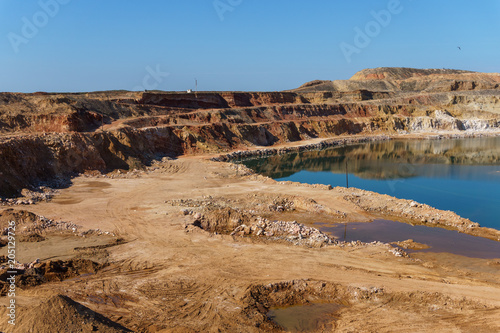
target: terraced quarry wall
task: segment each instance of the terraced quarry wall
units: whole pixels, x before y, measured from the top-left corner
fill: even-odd
[[[165,156],[174,157],[185,154],[217,153],[257,146],[270,146],[315,138],[329,138],[344,135],[357,135],[420,133],[448,131],[477,133],[497,131],[499,126],[500,100],[499,75],[458,71],[393,69],[378,69],[359,72],[349,81],[313,81],[294,91],[282,92],[216,92],[184,93],[115,91],[73,94],[36,94],[0,93],[0,153],[1,163],[0,196],[17,196],[23,188],[35,186],[38,182],[70,177],[77,173],[96,170],[104,172],[116,169],[133,169]],[[458,88],[442,89],[450,84]]]

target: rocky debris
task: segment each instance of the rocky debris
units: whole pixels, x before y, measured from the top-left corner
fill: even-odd
[[[408,257],[408,254],[406,252],[399,248],[393,248],[388,251],[397,257]]]
[[[491,266],[499,267],[500,269],[500,260],[490,260],[492,261],[488,261],[487,264]]]
[[[419,250],[431,248],[428,245],[416,242],[411,239],[408,239],[408,240],[390,243],[393,245],[395,245],[402,249]]]
[[[0,203],[4,205],[10,206],[15,205],[32,205],[42,201],[49,202],[58,192],[58,190],[45,186],[41,186],[35,190],[25,189],[27,188],[21,190],[21,197],[15,198],[0,198]]]
[[[295,202],[287,198],[275,198],[272,203],[268,206],[270,211],[278,212],[293,211],[295,210]]]
[[[29,242],[33,243],[45,241],[46,239],[46,238],[38,233],[30,233],[28,234],[22,235],[17,237],[17,241],[22,242]]]
[[[28,264],[28,268],[34,268],[34,264],[35,265],[40,263],[40,259],[38,258],[32,262]]]
[[[81,231],[79,226],[73,223],[64,221],[57,221],[23,210],[16,210],[11,207],[0,212],[0,241],[6,239],[9,229],[9,221],[15,221],[16,233],[17,239],[21,242],[39,242],[44,240],[47,233],[62,232],[72,234],[76,236],[84,237],[92,235],[103,235],[116,236],[112,233],[107,231],[103,231],[99,229],[93,229]]]
[[[222,197],[213,197],[209,195],[204,197],[200,199],[181,199],[167,200],[163,202],[170,206],[178,207],[199,208],[217,208],[234,207],[239,203],[235,200],[229,199]],[[180,211],[183,215],[187,215],[191,214],[192,210],[184,209]]]
[[[2,236],[7,235],[8,231],[9,221],[16,221],[16,235],[42,234],[47,232],[60,231],[67,231],[75,233],[79,227],[76,224],[63,221],[57,221],[40,216],[24,210],[16,210],[9,208],[0,212],[0,227],[2,231]]]
[[[339,241],[329,236],[316,228],[307,226],[296,221],[287,221],[271,220],[246,212],[242,212],[229,208],[212,209],[205,210],[201,213],[186,209],[181,211],[182,215],[191,216],[192,220],[186,227],[189,233],[188,226],[194,226],[216,234],[228,234],[235,237],[251,237],[255,239],[260,239],[268,241],[284,242],[299,246],[315,247],[332,246],[343,248],[355,248],[371,246],[384,247],[391,251],[393,247],[388,244],[376,241],[369,243],[365,243],[358,240],[349,242]],[[403,251],[395,250],[394,255],[408,257]]]
[[[191,215],[194,221],[190,224],[210,232],[228,234],[232,236],[263,238],[276,241],[284,241],[289,242],[295,245],[303,245],[315,247],[319,247],[331,244],[337,244],[337,241],[315,228],[309,227],[294,221],[290,222],[284,221],[274,221],[250,214],[245,213],[229,208],[212,209],[205,210],[202,213],[186,210],[181,211],[185,215]]]
[[[313,199],[300,196],[290,196],[291,200],[293,200],[294,208],[300,211],[304,211],[317,214],[327,214],[335,217],[336,218],[345,218],[346,214],[338,210],[327,207],[319,203]],[[331,186],[330,185],[323,187],[313,185],[312,188],[318,188],[324,190],[330,190]]]
[[[377,247],[387,251],[393,255],[397,257],[401,257],[406,258],[413,260],[408,253],[401,249],[393,246],[391,244],[385,243],[378,241],[374,241],[370,243],[366,243],[359,241],[339,241],[334,245],[343,248],[358,248],[373,247]]]
[[[390,140],[390,137],[386,135],[380,135],[376,136],[372,136],[354,137],[334,139],[326,139],[318,143],[291,147],[275,148],[269,148],[241,151],[237,151],[215,157],[210,160],[218,162],[236,161],[255,158],[273,155],[282,155],[294,152],[298,152],[322,149],[330,147],[349,145],[366,142],[386,140]]]
[[[480,119],[476,117],[464,119],[460,119],[451,115],[449,112],[441,110],[436,110],[432,116],[408,117],[400,117],[394,118],[395,127],[399,133],[414,133],[434,131],[463,131],[473,133],[499,132],[500,124],[499,120],[495,118],[485,119]]]
[[[77,235],[81,237],[88,237],[96,235],[99,236],[104,235],[109,236],[116,237],[116,234],[113,233],[108,231],[104,231],[98,228],[96,229],[91,229],[84,231],[78,233]],[[71,230],[76,233],[79,230]]]
[[[136,179],[141,178],[144,174],[153,172],[157,168],[148,168],[142,169],[142,166],[141,169],[134,169],[130,170],[120,169],[114,170],[110,172],[86,172],[81,175],[88,178],[97,179]]]
[[[259,217],[258,217],[256,221],[249,225],[242,224],[235,228],[231,235],[234,236],[247,236],[264,237],[273,240],[283,240],[291,243],[295,245],[304,245],[314,247],[319,247],[332,244],[337,244],[337,241],[315,228],[309,227],[294,221],[290,222],[284,221],[272,221]]]
[[[238,210],[229,207],[219,208],[210,207],[202,211],[202,213],[198,213],[194,211],[182,211],[183,214],[193,216],[193,222],[186,225],[192,225],[212,233],[216,233],[229,234],[234,231],[234,229],[242,225],[249,223],[254,217]]]
[[[177,199],[165,201],[165,204],[176,207],[188,207],[181,209],[181,214],[186,215],[190,215],[194,212],[193,208],[204,209],[213,209],[230,208],[237,209],[250,214],[264,214],[269,212],[278,213],[290,212],[298,210],[316,213],[325,213],[337,216],[343,215],[338,211],[334,211],[324,206],[319,204],[314,200],[295,195],[269,195],[265,194],[259,195],[253,194],[249,194],[245,199],[230,199],[223,197],[214,197],[210,195],[202,197],[201,199]]]
[[[236,171],[236,175],[240,177],[255,175],[255,172],[251,169],[242,164],[236,164],[232,163],[230,166],[231,169]]]
[[[383,213],[390,216],[398,216],[403,218],[403,221],[411,219],[414,223],[448,228],[464,232],[470,232],[472,229],[480,227],[478,223],[473,222],[468,219],[461,217],[455,213],[450,211],[444,211],[436,209],[425,204],[420,204],[411,200],[398,199],[385,195],[353,188],[347,189],[338,187],[335,189],[341,193],[345,193],[344,199],[353,203],[364,210],[370,212]]]
[[[76,224],[62,221],[55,221],[39,215],[34,214],[25,210],[16,210],[12,208],[8,208],[0,211],[0,228],[2,231],[2,235],[7,235],[9,223],[11,221],[15,221],[16,229],[16,234],[18,235],[34,233],[41,233],[47,231],[72,231],[77,228]]]
[[[146,171],[141,168],[141,169],[121,170],[116,170],[116,172],[113,172],[103,175],[103,178],[120,179],[136,179],[141,177],[145,172]]]
[[[162,157],[158,157],[151,162],[151,166],[149,167],[156,168],[163,168],[170,164],[168,163],[176,160],[175,159],[175,158],[168,156],[160,156]]]
[[[0,256],[0,294],[3,296],[7,292],[9,283],[7,279],[10,275],[8,271],[16,270],[16,286],[23,288],[33,287],[48,282],[57,281],[61,281],[66,279],[80,276],[84,274],[94,274],[105,266],[87,259],[76,259],[64,261],[60,260],[51,260],[42,262],[38,259],[30,263],[22,263],[16,262],[13,270],[8,263],[9,259],[5,256]]]
[[[280,181],[279,184],[284,185],[291,185],[301,187],[306,187],[319,189],[324,190],[331,190],[334,188],[330,185],[318,184],[307,184],[298,182],[288,181]]]
[[[289,212],[298,209],[314,213],[329,214],[337,216],[336,213],[312,200],[298,196],[287,196],[269,197],[265,195],[257,197],[249,194],[249,200],[245,200],[247,204],[251,202],[252,210],[237,208],[239,201],[220,197],[204,196],[201,200],[188,199],[166,200],[167,204],[174,206],[189,207],[181,209],[179,213],[184,216],[189,217],[189,221],[186,225],[186,232],[190,231],[189,227],[193,226],[215,234],[226,234],[239,237],[251,237],[257,239],[276,241],[283,241],[296,245],[312,247],[335,246],[343,248],[356,248],[370,246],[381,246],[393,249],[389,244],[375,241],[371,243],[366,243],[359,241],[346,242],[337,240],[315,228],[307,226],[296,221],[284,221],[268,219],[259,215],[267,212],[280,213]],[[342,213],[339,217],[346,217]],[[257,200],[258,204],[251,200]],[[271,203],[267,204],[270,199]]]
[[[395,256],[408,257],[406,253],[387,244],[378,242],[364,243],[359,241],[345,242],[329,239],[327,235],[319,234],[303,225],[297,230],[296,222],[284,221],[277,219],[263,218],[278,214],[295,211],[322,214],[328,214],[337,218],[346,218],[346,214],[329,208],[319,204],[314,200],[300,196],[248,194],[244,199],[229,199],[222,197],[205,196],[200,199],[181,199],[165,201],[169,205],[183,207],[180,211],[182,215],[191,217],[189,224],[213,233],[228,234],[235,236],[259,238],[277,241],[286,241],[295,245],[316,246],[332,245],[342,247],[386,246]],[[366,211],[387,216],[402,218],[401,222],[438,226],[461,231],[471,234],[478,232],[482,235],[495,240],[500,236],[500,232],[493,229],[479,228],[479,225],[461,217],[450,211],[442,211],[411,200],[404,200],[353,188],[348,189],[339,187],[334,189],[342,194],[344,199],[353,203]],[[408,247],[404,247],[406,243],[401,243],[401,248],[412,249],[411,245],[422,250],[424,245],[408,243]]]

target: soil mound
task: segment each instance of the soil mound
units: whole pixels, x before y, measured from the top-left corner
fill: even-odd
[[[126,328],[95,312],[81,304],[74,301],[67,296],[57,295],[35,307],[24,311],[20,311],[19,320],[16,324],[17,332],[92,332],[107,332],[111,333],[120,332],[133,332]]]

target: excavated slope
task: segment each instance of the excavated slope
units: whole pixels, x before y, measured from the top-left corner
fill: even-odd
[[[133,332],[120,325],[65,296],[59,295],[51,298],[38,306],[21,313],[18,322],[16,325],[17,332],[89,332],[119,333],[129,332]]]
[[[465,91],[498,89],[500,85],[500,74],[496,73],[480,73],[467,71],[446,69],[424,69],[402,68],[377,68],[373,69],[366,69],[357,73],[348,80],[324,81],[317,80],[307,83],[292,91],[297,92],[338,91],[344,92],[358,90],[397,92],[401,93],[406,92],[427,92],[431,93],[442,92]]]
[[[279,92],[204,92],[198,93],[109,91],[105,92],[62,94],[36,93],[32,94],[0,93],[0,191],[0,196],[17,196],[23,188],[31,188],[56,179],[61,183],[78,173],[97,170],[103,172],[118,169],[134,169],[166,156],[174,157],[185,154],[216,153],[256,146],[270,146],[315,138],[329,138],[341,135],[362,135],[452,131],[474,133],[498,131],[500,107],[500,75],[450,70],[426,70],[395,68],[380,68],[361,71],[346,81],[313,81],[293,91]]]

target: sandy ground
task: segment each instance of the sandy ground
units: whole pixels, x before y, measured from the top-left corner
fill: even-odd
[[[280,184],[264,177],[247,174],[245,170],[226,163],[210,162],[204,159],[191,157],[162,163],[154,170],[137,174],[114,174],[110,177],[78,177],[52,201],[23,208],[51,219],[69,221],[78,225],[80,230],[98,229],[112,233],[125,240],[124,244],[106,248],[95,254],[95,260],[106,260],[111,264],[96,274],[59,282],[54,282],[18,291],[17,297],[21,312],[57,294],[64,294],[132,330],[143,332],[236,332],[281,331],[263,316],[269,306],[302,304],[309,301],[335,301],[344,305],[327,325],[319,325],[316,331],[364,332],[500,332],[500,261],[464,258],[460,256],[428,253],[414,254],[410,258],[396,257],[383,245],[344,247],[335,246],[311,247],[253,237],[242,237],[209,232],[192,225],[196,218],[189,210],[203,213],[204,206],[195,203],[207,201],[222,203],[235,209],[260,209],[283,197],[294,198],[299,202],[313,201],[323,208],[318,211],[296,204],[297,210],[288,213],[266,212],[268,218],[286,220],[292,216],[300,223],[310,223],[319,218],[324,223],[339,221],[369,221],[375,217],[352,202],[344,199],[345,191],[293,184]],[[55,235],[40,243],[24,243],[18,251],[26,263],[35,259],[66,259],[75,246],[92,246],[106,242],[107,238],[95,238],[54,241]],[[9,330],[4,314],[0,314],[0,330]],[[279,283],[295,281],[284,288]],[[7,297],[1,297],[2,304],[7,304]],[[271,290],[267,296],[263,291],[266,287]]]

